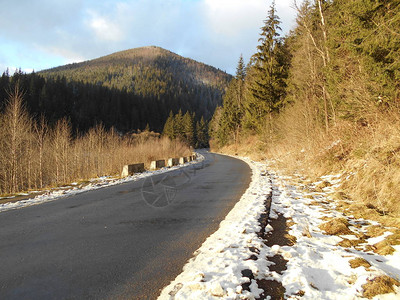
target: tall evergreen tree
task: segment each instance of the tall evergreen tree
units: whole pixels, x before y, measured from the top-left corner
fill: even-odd
[[[244,64],[242,54],[239,59],[238,65],[236,71],[236,75],[229,85],[226,93],[223,98],[223,105],[220,116],[218,122],[219,124],[218,129],[215,133],[220,145],[223,145],[233,140],[236,144],[238,140],[242,122],[244,108],[243,104],[244,100],[244,87],[245,83],[246,71]]]
[[[288,63],[284,58],[288,55],[284,55],[285,49],[283,41],[279,36],[280,24],[279,18],[276,13],[275,2],[273,2],[268,13],[267,19],[264,21],[264,25],[261,29],[260,45],[257,46],[257,51],[253,56],[251,62],[251,69],[249,79],[249,95],[246,102],[246,118],[249,127],[255,129],[263,126],[264,119],[268,114],[271,119],[272,113],[278,112],[282,106],[285,93],[285,80],[287,77],[288,67]]]
[[[167,136],[171,139],[175,139],[176,138],[174,122],[174,116],[172,111],[171,110],[164,126],[163,133],[163,135]]]
[[[184,140],[184,136],[185,136],[184,132],[183,117],[181,109],[180,109],[178,113],[175,115],[174,120],[174,126],[175,138],[177,138],[181,140]]]
[[[183,124],[184,138],[186,143],[190,146],[195,146],[195,130],[194,125],[195,127],[194,120],[193,116],[188,110],[183,117],[183,121],[182,119]]]
[[[197,144],[196,147],[199,148],[204,148],[209,146],[208,140],[209,140],[208,134],[208,130],[206,122],[205,122],[203,117],[201,117],[201,120],[196,123],[197,140]]]

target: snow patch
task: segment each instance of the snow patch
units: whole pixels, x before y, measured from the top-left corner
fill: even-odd
[[[255,299],[264,292],[257,284],[257,279],[266,279],[281,282],[285,290],[285,299],[362,299],[363,285],[369,279],[385,274],[400,279],[400,246],[394,246],[396,252],[392,255],[382,256],[352,248],[347,249],[337,245],[344,239],[355,240],[356,235],[340,236],[325,235],[318,227],[328,218],[345,218],[343,214],[335,210],[335,203],[328,200],[328,195],[340,184],[341,174],[323,177],[323,181],[328,181],[331,185],[325,188],[323,192],[307,193],[302,191],[296,186],[288,184],[289,177],[265,171],[269,164],[254,162],[244,158],[253,171],[251,184],[240,200],[221,223],[218,230],[208,238],[184,267],[182,272],[167,286],[162,291],[159,299]],[[274,245],[268,248],[257,234],[260,230],[259,217],[265,210],[265,198],[272,192],[272,201],[269,219],[278,219],[280,214],[291,220],[289,234],[297,238],[297,242],[292,246],[284,246]],[[287,261],[287,270],[279,274],[268,269],[275,264],[267,259],[279,254]],[[366,230],[362,225],[360,229],[353,225],[377,223],[361,219],[347,218],[354,232]],[[349,261],[356,258],[363,258],[370,262],[370,268],[361,267],[351,268]],[[400,289],[396,287],[397,294],[378,295],[377,299],[398,299]],[[382,236],[367,241],[372,244],[384,239],[391,233],[386,231]],[[270,235],[274,233],[274,228],[268,224],[263,231]],[[254,278],[243,276],[243,270],[250,270]],[[267,294],[265,299],[271,299]],[[249,259],[255,255],[256,259]],[[246,283],[248,288],[243,288]]]
[[[90,183],[84,186],[79,187],[77,182],[74,182],[69,186],[55,190],[47,190],[46,192],[31,199],[23,200],[15,202],[11,202],[0,204],[0,213],[4,211],[23,208],[29,206],[36,205],[60,199],[69,196],[81,193],[88,191],[111,186],[127,182],[134,181],[154,175],[164,173],[181,168],[196,164],[204,160],[204,156],[199,153],[197,160],[180,165],[168,168],[166,167],[153,171],[146,171],[142,173],[138,173],[121,179],[117,179],[107,176],[89,179]],[[22,193],[18,195],[29,195]],[[11,197],[4,197],[7,198],[14,198],[15,196]]]

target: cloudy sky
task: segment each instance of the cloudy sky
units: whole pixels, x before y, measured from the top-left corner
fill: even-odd
[[[230,73],[234,72],[239,57],[242,52],[246,62],[254,52],[258,42],[260,30],[272,0],[100,0],[0,0],[0,70],[1,74],[8,66],[12,71],[17,67],[29,73],[32,69],[36,71],[69,63],[92,59],[118,51],[144,46],[153,45],[159,46],[184,56],[212,65]],[[295,12],[292,6],[293,0],[277,0],[276,5],[284,33],[288,32],[294,23]]]

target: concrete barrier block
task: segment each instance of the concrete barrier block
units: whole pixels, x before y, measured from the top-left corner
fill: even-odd
[[[143,172],[145,171],[144,164],[145,163],[137,163],[139,164],[124,165],[123,168],[121,175],[121,177],[126,177],[130,175],[134,175],[132,174],[137,173]]]
[[[187,162],[187,158],[185,157],[180,157],[179,160],[179,164],[183,164]]]
[[[179,159],[177,158],[169,158],[167,162],[167,166],[170,167],[175,166],[179,164]]]
[[[157,161],[152,161],[150,165],[150,170],[155,170],[159,169],[163,167],[165,167],[165,160],[155,160]]]

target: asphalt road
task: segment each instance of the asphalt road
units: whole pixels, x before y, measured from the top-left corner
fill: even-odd
[[[155,299],[163,288],[181,272],[183,266],[209,235],[216,231],[220,223],[235,204],[249,185],[251,174],[250,168],[243,161],[220,155],[206,154],[206,161],[195,166],[150,177],[145,180],[131,182],[87,192],[34,206],[0,213],[0,299]]]

